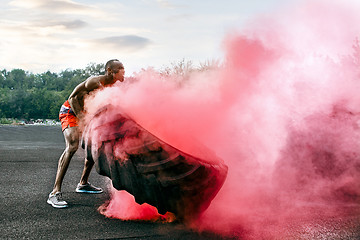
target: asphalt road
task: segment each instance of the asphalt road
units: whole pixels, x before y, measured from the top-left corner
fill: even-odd
[[[211,232],[199,233],[192,231],[177,223],[161,223],[126,221],[106,218],[98,212],[97,208],[109,199],[108,179],[98,174],[94,169],[88,181],[106,190],[103,194],[80,194],[75,192],[75,188],[79,180],[83,166],[83,159],[84,155],[82,149],[77,152],[71,162],[63,184],[63,197],[69,204],[69,208],[63,209],[55,209],[46,203],[47,197],[53,186],[58,159],[64,148],[65,143],[59,126],[5,126],[0,126],[0,187],[1,191],[0,198],[0,239],[7,239],[185,239],[225,239]]]
[[[71,205],[67,209],[55,209],[46,203],[47,197],[53,186],[58,158],[64,149],[64,142],[60,126],[0,126],[0,191],[0,239],[185,239],[248,239],[252,237],[245,232],[241,233],[241,226],[234,230],[234,235],[221,236],[211,232],[197,232],[189,229],[179,223],[170,223],[127,221],[106,218],[96,210],[109,199],[109,192],[108,188],[109,180],[93,171],[90,177],[90,182],[105,189],[103,194],[92,195],[75,193],[75,187],[79,180],[83,166],[83,159],[84,155],[82,149],[77,152],[71,163],[63,184],[63,197]],[[318,209],[320,218],[297,220],[284,225],[284,229],[278,229],[282,233],[278,236],[273,234],[260,239],[360,239],[360,212],[359,203],[348,206],[341,210],[341,215],[323,218],[324,214]],[[263,229],[270,232],[277,223],[268,222],[264,221]]]

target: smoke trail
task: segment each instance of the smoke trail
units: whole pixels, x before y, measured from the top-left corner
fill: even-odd
[[[279,11],[271,15],[259,17],[240,33],[229,34],[224,41],[225,59],[221,67],[206,71],[195,71],[186,76],[164,75],[152,69],[144,70],[134,76],[136,80],[126,85],[120,84],[97,93],[88,103],[90,116],[101,106],[110,102],[130,116],[145,128],[162,139],[185,151],[212,161],[207,152],[201,150],[198,143],[204,144],[224,160],[229,167],[228,177],[223,187],[201,219],[196,223],[196,227],[249,238],[270,237],[279,234],[286,219],[306,216],[311,218],[312,212],[297,212],[296,208],[307,203],[324,203],[335,212],[336,206],[360,199],[359,173],[360,169],[360,96],[357,92],[360,88],[360,49],[357,37],[360,29],[359,6],[349,1],[331,3],[320,1],[308,1],[301,5]]]

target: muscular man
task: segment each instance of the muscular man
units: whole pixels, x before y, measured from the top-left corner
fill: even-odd
[[[69,164],[72,157],[78,149],[80,134],[78,127],[78,121],[82,119],[84,107],[84,100],[90,92],[103,87],[110,86],[119,80],[123,83],[125,71],[123,65],[118,59],[114,59],[107,62],[105,66],[105,75],[93,76],[76,86],[66,102],[62,106],[60,110],[59,117],[62,127],[63,134],[65,139],[66,147],[59,160],[57,172],[54,187],[48,198],[47,203],[52,205],[55,208],[63,208],[68,206],[67,202],[61,199],[61,186]],[[103,189],[95,187],[88,182],[89,175],[95,162],[85,159],[84,167],[80,181],[76,188],[76,192],[91,193],[101,193]]]

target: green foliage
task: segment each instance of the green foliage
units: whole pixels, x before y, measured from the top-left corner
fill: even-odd
[[[1,118],[0,119],[0,124],[12,124],[13,122],[11,119]]]
[[[200,62],[199,66],[195,66],[192,62],[193,61],[188,61],[184,59],[180,60],[182,61],[171,63],[171,66],[168,66],[164,67],[159,71],[161,75],[168,76],[173,76],[180,77],[183,79],[181,80],[186,80],[192,73],[197,72],[201,72],[208,71],[221,68],[221,64],[219,60],[209,60],[204,62]]]
[[[93,75],[99,75],[104,74],[104,64],[99,64],[91,63],[84,69],[74,69],[76,70],[67,69],[58,73],[54,73],[49,71],[38,74],[29,73],[21,69],[14,69],[10,71],[4,69],[0,71],[0,124],[8,122],[8,118],[17,119],[58,119],[58,113],[61,106],[77,85]],[[183,60],[176,63],[172,63],[170,67],[166,67],[159,71],[161,75],[168,77],[170,76],[181,85],[187,80],[192,73],[206,71],[219,68],[222,65],[217,61],[209,61],[201,64],[197,67],[190,61]],[[129,81],[136,81],[136,78],[128,78]]]
[[[88,78],[89,76],[103,74],[104,64],[99,64],[91,63],[84,69],[79,69],[73,70],[67,69],[59,73],[53,73],[49,71],[39,74],[33,74],[20,69],[14,69],[10,71],[4,69],[0,71],[0,124],[4,124],[10,122],[6,118],[27,119],[57,119],[60,107],[77,85]]]

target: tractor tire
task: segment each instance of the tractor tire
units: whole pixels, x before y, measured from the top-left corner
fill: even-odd
[[[185,221],[198,218],[208,207],[222,186],[226,178],[228,168],[222,161],[211,163],[181,151],[161,140],[149,132],[123,113],[117,111],[110,105],[103,108],[88,122],[83,134],[83,141],[82,145],[85,149],[87,159],[94,161],[96,170],[99,174],[109,177],[112,181],[113,187],[118,190],[125,190],[134,196],[137,203],[147,203],[157,208],[160,215],[170,211],[175,214],[178,220]]]

